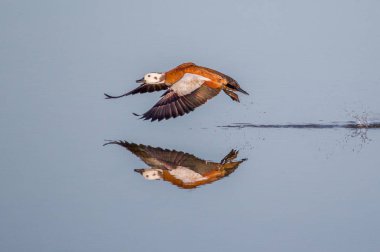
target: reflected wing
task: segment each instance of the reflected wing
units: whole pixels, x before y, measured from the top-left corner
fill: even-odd
[[[173,118],[186,114],[194,110],[195,108],[200,106],[205,103],[210,99],[217,95],[220,91],[220,89],[214,89],[207,86],[203,84],[192,92],[188,94],[181,95],[172,90],[166,92],[163,96],[150,110],[143,114],[142,118],[146,120],[150,120],[152,121]]]
[[[140,144],[130,143],[126,141],[115,141],[107,144],[117,144],[127,149],[142,160],[146,164],[151,167],[155,167],[165,169],[169,168],[173,169],[177,166],[182,166],[191,168],[193,167],[202,166],[206,164],[212,164],[214,163],[207,162],[194,156],[190,154],[173,150],[169,150]]]

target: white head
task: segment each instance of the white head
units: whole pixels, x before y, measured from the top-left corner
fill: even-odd
[[[157,180],[162,179],[162,170],[158,169],[135,169],[135,171],[141,174],[145,179],[150,180]]]
[[[165,79],[165,74],[163,73],[159,73],[153,72],[155,73],[148,73],[143,76],[145,77],[141,79],[136,81],[138,83],[155,84],[159,84],[164,83]]]

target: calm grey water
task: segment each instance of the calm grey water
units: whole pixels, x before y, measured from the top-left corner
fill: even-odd
[[[380,251],[380,131],[376,129],[314,128],[226,128],[216,127],[236,123],[273,124],[297,124],[355,120],[354,116],[380,118],[380,2],[367,0],[305,1],[187,1],[4,1],[0,1],[0,154],[0,251],[18,252],[27,251],[317,251]],[[250,96],[241,96],[241,104],[233,103],[227,95],[221,94],[189,115],[173,120],[155,123],[138,120],[132,113],[143,113],[159,99],[159,93],[133,96],[117,100],[104,100],[103,92],[118,94],[136,87],[134,81],[149,71],[164,71],[188,60],[226,73],[237,79]],[[219,161],[232,149],[239,149],[239,159],[248,158],[232,174],[213,183],[189,190],[181,189],[165,181],[148,181],[133,170],[148,166],[127,150],[115,145],[102,146],[106,140],[120,140],[190,153],[203,160]]]

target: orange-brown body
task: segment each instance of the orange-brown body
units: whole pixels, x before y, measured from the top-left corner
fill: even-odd
[[[204,83],[211,88],[213,88],[217,89],[221,88],[228,83],[228,81],[224,76],[224,75],[213,70],[204,67],[198,66],[193,63],[189,62],[190,63],[185,63],[180,65],[173,69],[165,73],[165,83],[169,85],[172,85],[178,81],[187,73],[195,74],[200,75],[209,79],[211,80]]]

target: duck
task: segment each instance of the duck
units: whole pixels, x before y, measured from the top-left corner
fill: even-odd
[[[182,189],[194,189],[200,186],[212,183],[226,177],[232,173],[238,168],[240,164],[248,159],[235,160],[238,155],[238,151],[233,149],[219,162],[206,161],[191,154],[180,151],[164,149],[147,145],[132,143],[125,141],[110,141],[104,145],[115,144],[123,147],[141,159],[150,168],[134,169],[134,171],[142,175],[145,180],[163,180]]]
[[[199,66],[191,62],[186,62],[166,72],[152,72],[145,74],[143,78],[136,80],[140,85],[131,91],[119,96],[112,96],[105,93],[106,99],[120,98],[126,96],[144,93],[148,93],[166,90],[157,103],[149,110],[142,115],[134,114],[144,120],[159,121],[182,116],[189,113],[198,107],[204,104],[210,99],[219,94],[222,89],[234,102],[240,102],[237,92],[247,95],[249,93],[242,89],[236,80],[227,75],[212,69],[205,67]]]

